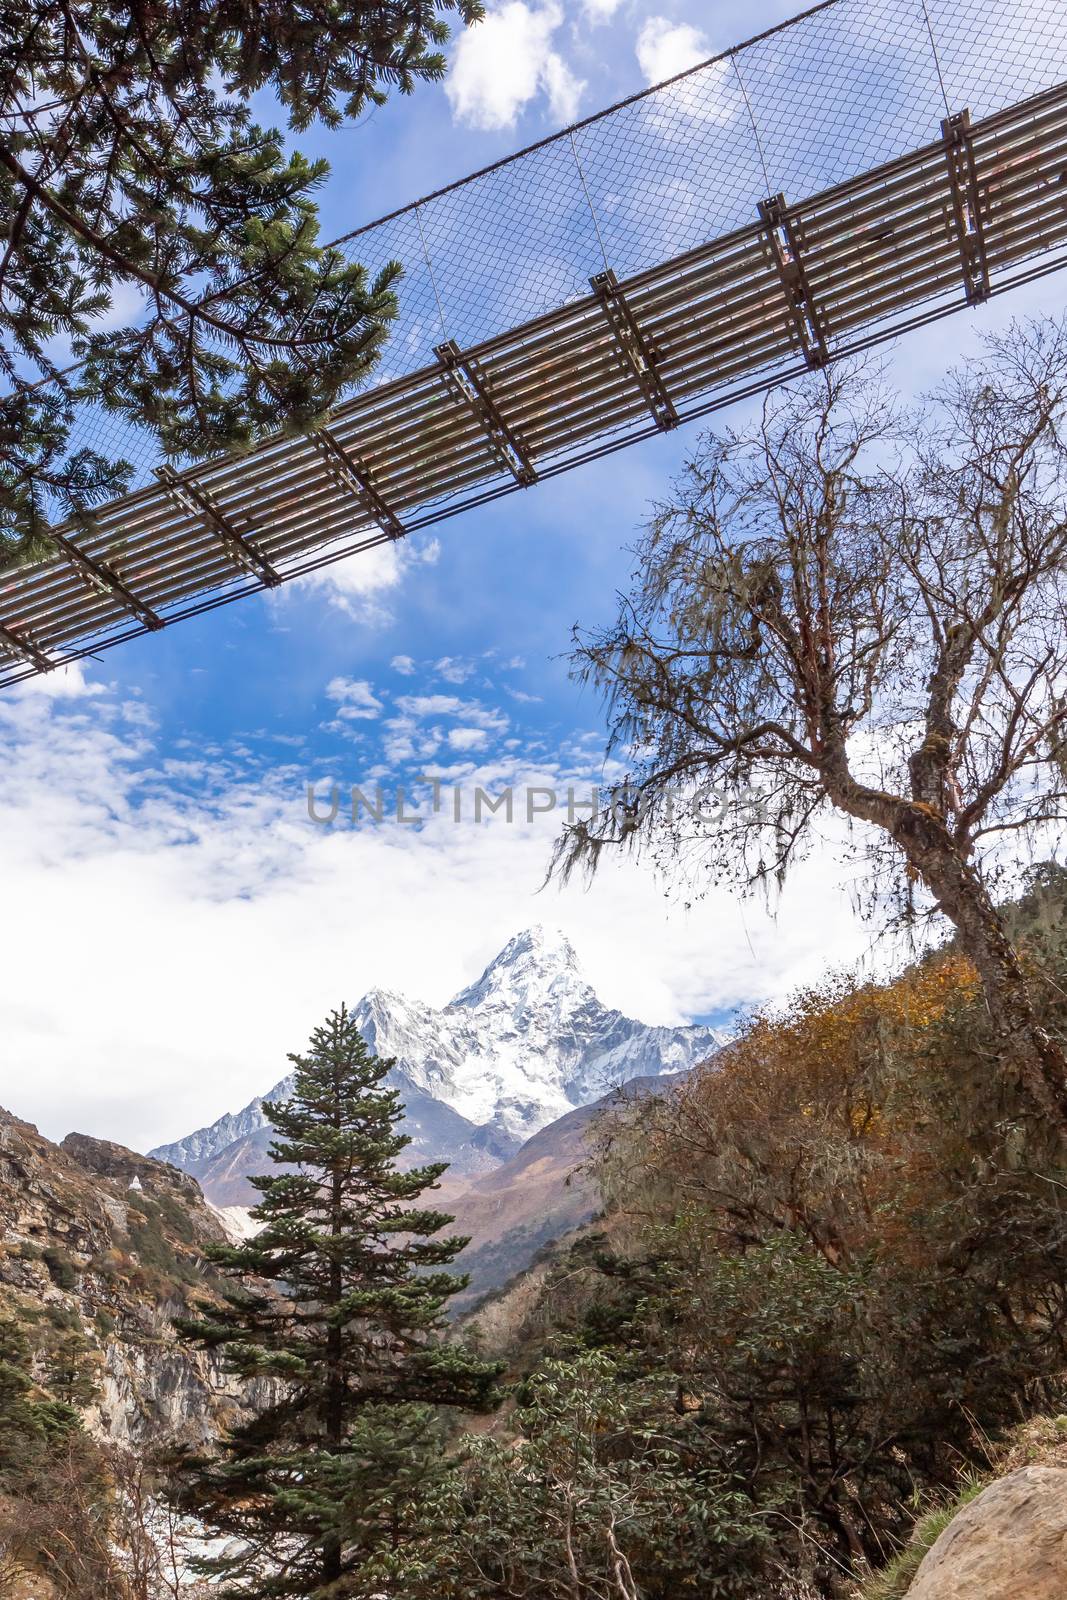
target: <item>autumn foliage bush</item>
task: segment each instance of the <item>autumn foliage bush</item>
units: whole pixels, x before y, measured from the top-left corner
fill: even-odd
[[[652,1371],[671,1374],[675,1402],[663,1421],[690,1473],[713,1469],[740,1485],[774,1534],[778,1560],[822,1594],[848,1593],[848,1573],[888,1558],[907,1532],[919,1497],[954,1480],[987,1436],[1058,1399],[1067,1359],[1067,1178],[1054,1142],[1035,1139],[1022,1107],[1013,1104],[975,972],[951,948],[885,984],[843,975],[797,996],[783,1012],[755,1016],[723,1053],[669,1094],[624,1106],[602,1125],[596,1162],[608,1204],[603,1235],[573,1251],[547,1288],[558,1335],[613,1350],[635,1384]],[[1067,1016],[1064,947],[1065,875],[1047,868],[1012,913],[1046,1026],[1062,1037]]]

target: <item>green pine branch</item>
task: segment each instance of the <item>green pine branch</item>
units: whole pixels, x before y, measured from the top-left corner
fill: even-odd
[[[448,15],[467,25],[482,13],[479,0],[379,0],[369,9],[331,0],[274,7],[238,0],[207,7],[198,0],[120,7],[91,3],[48,5],[36,1],[0,11],[0,383],[8,392],[0,401],[0,566],[40,559],[49,552],[48,521],[85,512],[124,491],[133,477],[130,462],[106,459],[75,437],[78,406],[93,403],[151,431],[163,455],[194,458],[247,447],[269,432],[302,432],[322,421],[340,397],[372,372],[396,313],[400,263],[390,261],[375,274],[319,240],[315,195],[328,174],[327,164],[286,149],[284,133],[254,123],[247,102],[258,90],[272,90],[298,132],[317,120],[335,128],[387,95],[442,76]],[[100,317],[133,289],[142,305],[127,327],[105,330]],[[56,341],[65,341],[83,365],[64,373],[53,358]]]

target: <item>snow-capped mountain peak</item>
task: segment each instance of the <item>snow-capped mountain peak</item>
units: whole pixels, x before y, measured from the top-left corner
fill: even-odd
[[[519,1009],[550,1001],[584,1003],[594,993],[580,972],[578,959],[573,947],[560,930],[536,925],[514,936],[486,968],[477,981],[460,991],[449,1004],[447,1011],[461,1008],[476,1009],[491,1006]]]
[[[723,1041],[713,1029],[703,1026],[668,1027],[644,1024],[603,1005],[581,972],[573,947],[560,931],[536,926],[515,935],[476,980],[442,1009],[383,988],[370,989],[352,1012],[365,1038],[379,1056],[395,1060],[393,1078],[419,1131],[418,1159],[458,1159],[451,1149],[434,1147],[447,1138],[474,1167],[489,1165],[550,1122],[632,1080],[679,1072],[712,1054]],[[212,1162],[265,1125],[260,1100],[245,1109],[152,1154],[204,1176]],[[272,1100],[292,1092],[287,1078],[270,1091]]]

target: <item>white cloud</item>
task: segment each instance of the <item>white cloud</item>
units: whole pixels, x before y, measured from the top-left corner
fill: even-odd
[[[705,38],[696,28],[686,23],[673,23],[661,16],[646,17],[636,41],[636,54],[639,66],[648,84],[658,84],[705,61],[712,53]]]
[[[397,702],[401,710],[419,718],[432,715],[453,714],[459,712],[464,703],[458,696],[440,694],[405,696]]]
[[[140,284],[127,281],[118,281],[109,288],[109,305],[89,322],[94,333],[130,327],[139,321],[148,303],[147,293]]]
[[[420,719],[432,716],[453,716],[491,733],[502,733],[508,730],[510,721],[506,714],[496,707],[489,707],[478,701],[464,700],[456,696],[433,694],[402,697],[397,702],[398,708],[413,718]]]
[[[440,543],[434,538],[420,545],[411,539],[377,546],[315,571],[295,580],[272,597],[275,605],[281,609],[296,592],[309,590],[323,592],[331,605],[362,625],[383,626],[392,621],[392,612],[386,597],[399,586],[407,573],[418,566],[435,564],[440,554]]]
[[[412,676],[416,669],[415,661],[410,655],[398,654],[392,658],[390,665],[393,670],[404,676]]]
[[[454,695],[434,693],[399,697],[396,702],[397,714],[385,722],[384,756],[394,767],[415,761],[425,763],[435,755],[445,741],[456,751],[473,751],[485,748],[491,735],[501,735],[510,728],[510,719],[498,708]],[[437,719],[460,721],[462,726],[446,731]]]
[[[555,121],[570,122],[575,118],[584,83],[577,79],[551,43],[563,20],[563,8],[556,0],[535,8],[521,0],[506,0],[474,28],[464,31],[458,41],[445,88],[456,120],[484,131],[513,127],[518,116],[539,93],[547,97],[549,113]]]
[[[436,754],[444,737],[443,732],[438,726],[423,727],[416,716],[407,714],[402,716],[389,719],[385,725],[386,731],[383,747],[384,755],[393,768],[414,761],[424,763]]]
[[[2,1099],[15,1113],[38,1122],[54,1138],[73,1128],[144,1147],[184,1134],[263,1091],[287,1071],[286,1059],[332,1005],[382,984],[439,1005],[471,979],[514,932],[533,921],[560,922],[605,1001],[648,1021],[674,1022],[751,998],[777,997],[864,947],[867,938],[825,862],[803,868],[776,922],[717,889],[689,913],[663,896],[661,882],[628,861],[606,863],[591,890],[539,891],[560,813],[473,826],[453,823],[449,806],[419,830],[394,824],[318,827],[307,819],[305,767],[279,767],[253,783],[208,749],[198,753],[202,787],[188,800],[163,772],[146,731],[128,725],[110,694],[61,699],[38,695],[0,699],[0,873],[9,907],[17,907],[19,936],[5,945]],[[540,766],[495,761],[463,769],[464,784],[556,784],[558,756]],[[367,918],[358,907],[392,906],[397,914]],[[363,773],[336,771],[340,783],[360,782]],[[465,714],[456,731],[480,727]],[[574,778],[581,799],[590,780]],[[414,718],[408,736],[423,737]]]
[[[594,24],[610,20],[619,8],[623,0],[582,0],[582,9],[588,21]]]
[[[450,731],[448,735],[448,743],[452,749],[462,752],[482,751],[487,744],[488,736],[485,730],[476,728],[462,727]]]
[[[642,74],[650,85],[663,83],[681,73],[689,74],[659,93],[640,102],[640,113],[650,132],[669,143],[692,143],[695,125],[727,126],[743,108],[741,92],[730,60],[708,60],[712,48],[704,35],[688,23],[673,23],[657,15],[645,20],[636,40],[636,55]],[[701,204],[685,177],[677,173],[648,188],[643,197],[649,224],[662,212],[662,226],[668,229],[695,204]],[[706,62],[702,71],[690,73],[689,69]]]
[[[25,700],[29,699],[66,700],[97,696],[106,692],[103,684],[86,682],[82,663],[74,663],[25,680],[4,691],[5,696],[11,699]]]
[[[476,669],[471,662],[446,656],[439,659],[435,664],[434,670],[441,677],[453,684],[462,684],[473,675]]]
[[[338,703],[337,717],[348,720],[365,720],[377,718],[383,708],[383,704],[374,694],[370,684],[367,680],[357,680],[341,676],[332,679],[326,687],[327,697]]]
[[[576,78],[559,54],[552,52],[546,56],[543,72],[544,85],[548,97],[550,113],[555,120],[567,124],[573,122],[577,116],[582,93],[585,87],[585,82]]]

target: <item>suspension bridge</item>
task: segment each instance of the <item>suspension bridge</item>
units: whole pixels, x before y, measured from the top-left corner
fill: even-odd
[[[377,383],[337,406],[326,425],[302,437],[271,437],[241,456],[160,465],[149,437],[104,410],[84,409],[71,440],[134,463],[131,492],[53,530],[54,553],[45,561],[0,573],[0,684],[11,683],[306,574],[555,475],[1029,281],[1067,265],[1067,14],[1060,0],[827,0],[784,25],[348,235],[340,246],[372,272],[392,258],[402,261],[401,306]]]

